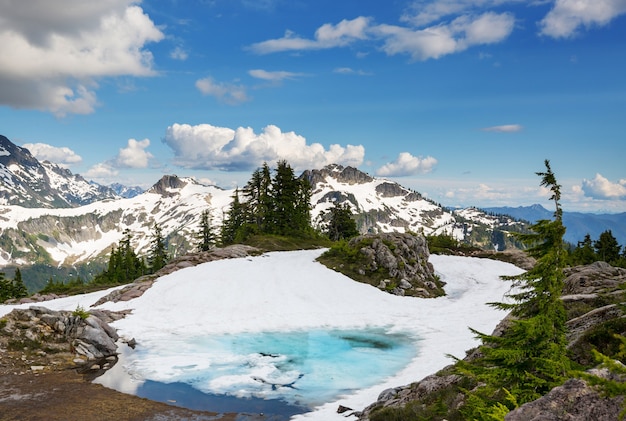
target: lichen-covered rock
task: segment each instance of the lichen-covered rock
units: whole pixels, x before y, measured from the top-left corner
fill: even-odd
[[[27,309],[15,309],[3,318],[2,336],[9,337],[13,344],[23,344],[25,348],[30,348],[39,352],[73,352],[78,359],[84,358],[89,361],[117,356],[117,347],[116,342],[119,338],[115,330],[95,314],[91,314],[86,318],[81,314],[75,314],[75,312],[51,310],[40,306],[32,306]]]
[[[534,401],[525,404],[506,415],[504,421],[561,421],[618,420],[624,399],[624,397],[607,398],[603,396],[595,389],[582,380],[578,379],[570,379],[562,385],[553,389],[546,395]]]
[[[626,281],[626,269],[612,266],[605,262],[599,261],[588,265],[567,268],[564,272],[566,276],[564,292],[565,295],[584,294],[596,294],[614,290]]]
[[[462,377],[454,374],[447,375],[430,375],[418,382],[409,385],[401,386],[384,390],[378,396],[377,401],[367,407],[361,412],[355,413],[360,421],[369,421],[371,413],[387,407],[394,407],[403,406],[409,403],[426,399],[443,390],[456,386]],[[457,407],[463,400],[463,395],[459,391],[456,396],[452,396],[450,404]]]
[[[382,271],[388,278],[379,282],[377,288],[402,296],[434,297],[444,295],[443,287],[444,283],[435,275],[433,265],[428,261],[429,252],[426,240],[423,236],[409,233],[384,233],[382,234],[369,234],[356,237],[350,240],[349,247],[358,248],[365,262],[361,270],[362,274],[374,273]]]

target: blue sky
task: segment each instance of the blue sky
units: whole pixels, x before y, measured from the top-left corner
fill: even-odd
[[[0,1],[0,133],[39,157],[64,165],[87,178],[106,185],[113,182],[149,187],[164,174],[190,176],[227,188],[244,184],[256,167],[285,158],[297,171],[336,163],[355,166],[373,175],[390,178],[447,206],[514,206],[549,203],[536,175],[548,158],[563,188],[564,210],[594,212],[626,212],[626,0],[389,0],[188,0],[16,1]]]

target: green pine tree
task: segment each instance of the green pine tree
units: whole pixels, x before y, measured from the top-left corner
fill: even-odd
[[[620,258],[620,253],[621,247],[616,239],[613,235],[611,230],[606,230],[600,234],[598,240],[594,242],[594,247],[599,259],[608,263],[613,264],[618,262]]]
[[[511,310],[512,321],[501,336],[488,335],[473,330],[482,341],[481,351],[482,357],[471,363],[459,361],[459,370],[475,379],[480,386],[468,393],[468,400],[463,412],[467,419],[503,419],[504,414],[514,407],[538,398],[556,386],[562,383],[570,368],[569,361],[566,355],[566,314],[561,298],[564,282],[563,269],[567,263],[563,240],[565,229],[562,223],[562,210],[560,206],[560,187],[550,167],[550,162],[545,160],[546,171],[536,173],[542,178],[541,185],[551,190],[555,209],[553,220],[541,220],[531,227],[533,234],[515,234],[525,244],[529,246],[528,253],[537,260],[532,269],[517,276],[510,277],[518,291],[509,295],[513,303],[492,303],[496,308]]]
[[[18,267],[15,272],[14,278],[12,283],[13,287],[13,291],[12,292],[13,298],[22,298],[28,296],[28,291],[22,279],[22,275],[20,270]]]
[[[310,213],[311,208],[310,204],[311,188],[309,181],[299,179],[295,177],[293,169],[285,160],[278,162],[275,175],[272,181],[272,207],[270,212],[268,233],[291,236],[300,236],[309,234],[312,230],[311,226]]]
[[[1,303],[13,297],[13,286],[12,281],[6,278],[4,273],[0,272],[0,303]]]
[[[123,233],[123,237],[116,247],[112,246],[107,269],[94,277],[93,283],[106,285],[113,284],[128,283],[143,275],[147,272],[145,262],[137,256],[131,244],[132,240],[132,235],[129,229],[125,229]]]
[[[251,224],[256,232],[267,232],[266,226],[271,207],[271,173],[268,165],[265,162],[262,167],[254,171],[251,178],[244,188],[243,193],[245,200],[247,212],[247,223]]]
[[[197,246],[200,251],[208,251],[214,246],[216,238],[213,228],[211,224],[212,220],[211,215],[211,211],[208,209],[202,211],[201,217],[200,228],[198,235],[198,246]]]
[[[576,247],[572,252],[570,256],[570,265],[585,265],[590,264],[598,260],[597,255],[594,250],[593,243],[590,234],[586,234],[583,241],[578,242]]]
[[[234,244],[241,236],[244,227],[246,211],[245,209],[245,205],[240,202],[239,193],[239,189],[235,189],[230,207],[227,213],[223,219],[221,230],[221,243],[224,245]]]
[[[326,233],[331,240],[336,241],[343,239],[348,239],[358,235],[359,233],[356,222],[352,217],[352,212],[348,203],[340,204],[335,201],[333,208],[330,209],[330,219],[326,229]]]
[[[153,273],[165,266],[169,258],[167,252],[167,248],[165,240],[162,234],[162,229],[156,222],[153,228],[152,239],[149,253],[148,258],[149,270]]]

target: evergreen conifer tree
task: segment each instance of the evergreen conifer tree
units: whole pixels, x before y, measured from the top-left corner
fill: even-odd
[[[611,230],[606,230],[600,234],[598,240],[594,242],[594,247],[599,259],[606,262],[611,264],[615,263],[619,260],[621,247],[616,239],[613,235]]]
[[[331,240],[335,241],[343,239],[348,239],[358,235],[359,233],[357,229],[356,221],[352,217],[352,212],[348,203],[340,204],[336,202],[330,210],[330,219],[326,231],[326,233]]]
[[[210,209],[204,209],[201,215],[200,230],[198,236],[199,241],[197,246],[200,251],[207,251],[211,249],[215,243],[216,238],[211,223],[212,222],[211,213]]]
[[[573,265],[585,265],[593,263],[597,260],[597,256],[594,250],[593,243],[590,234],[586,234],[583,240],[578,243],[576,247],[572,252],[570,258],[570,263]]]
[[[476,379],[480,386],[468,394],[468,399],[464,411],[467,419],[503,419],[504,414],[515,406],[538,398],[562,382],[569,369],[569,361],[566,355],[566,316],[561,297],[564,282],[565,252],[563,240],[565,229],[562,223],[562,210],[560,204],[560,187],[550,167],[550,162],[545,160],[546,171],[536,173],[542,178],[541,185],[550,189],[555,207],[554,220],[540,220],[531,227],[533,234],[516,234],[520,240],[529,247],[528,253],[537,260],[533,268],[517,276],[510,277],[518,291],[508,295],[513,303],[491,303],[495,307],[511,311],[512,320],[501,336],[488,335],[473,330],[482,341],[481,351],[482,357],[471,363],[459,362],[460,371]]]
[[[268,165],[265,162],[262,167],[254,171],[251,178],[244,188],[243,193],[245,199],[247,211],[247,223],[251,224],[256,232],[265,232],[267,228],[266,226],[271,207],[271,173]]]
[[[15,272],[14,278],[12,283],[13,285],[13,293],[12,291],[13,298],[22,298],[28,296],[28,291],[22,279],[21,271],[18,267]]]
[[[306,234],[311,230],[310,209],[311,185],[305,180],[301,180],[295,177],[293,169],[286,161],[282,160],[277,163],[276,173],[272,182],[272,206],[269,219],[270,225],[269,232],[280,235],[301,235]]]
[[[235,189],[230,207],[222,222],[221,235],[221,243],[225,245],[236,243],[239,233],[240,235],[245,222],[245,206],[240,202],[239,195],[239,189]]]
[[[165,240],[162,234],[162,230],[156,222],[153,229],[152,237],[153,236],[151,243],[150,252],[148,256],[148,262],[150,270],[153,273],[164,267],[168,260],[167,248]]]
[[[0,273],[0,303],[1,303],[11,298],[13,298],[13,286],[11,280],[5,278],[5,274],[1,272]]]
[[[126,283],[132,281],[138,277],[144,275],[146,271],[146,267],[144,261],[137,256],[131,244],[132,239],[132,235],[129,229],[125,229],[123,233],[123,237],[119,242],[117,247],[112,246],[107,269],[94,277],[93,283],[100,284],[109,284]]]

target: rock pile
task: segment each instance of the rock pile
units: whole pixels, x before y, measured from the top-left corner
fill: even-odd
[[[122,317],[114,313],[99,311],[88,313],[79,309],[73,312],[67,311],[57,311],[38,306],[32,306],[27,309],[15,309],[0,320],[0,342],[1,348],[23,352],[38,363],[30,368],[42,370],[48,365],[77,365],[83,367],[87,370],[100,370],[110,368],[117,360],[117,347],[116,342],[119,338],[115,330],[106,322]]]
[[[380,269],[389,276],[377,285],[379,289],[401,296],[405,295],[428,298],[444,295],[443,287],[444,283],[435,275],[433,265],[428,262],[429,254],[427,242],[423,236],[405,233],[385,233],[381,234],[369,234],[353,238],[349,243],[350,247],[357,248],[365,259],[365,263],[359,271],[360,276],[378,272]]]

